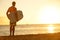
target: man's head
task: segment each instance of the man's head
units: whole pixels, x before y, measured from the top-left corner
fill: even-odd
[[[15,6],[16,2],[14,0],[12,3],[12,6]]]

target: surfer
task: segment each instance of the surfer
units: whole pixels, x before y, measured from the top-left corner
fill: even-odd
[[[12,3],[12,6],[8,8],[7,13],[6,11],[7,17],[9,13],[14,13],[16,17],[16,20],[18,20],[17,17],[17,8],[15,7],[16,3],[14,0]],[[10,36],[14,36],[15,29],[16,23],[17,22],[12,22],[10,19]]]

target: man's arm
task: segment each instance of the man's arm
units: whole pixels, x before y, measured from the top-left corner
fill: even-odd
[[[8,11],[7,10],[6,15],[8,15]]]
[[[6,13],[7,17],[8,16],[9,8]]]

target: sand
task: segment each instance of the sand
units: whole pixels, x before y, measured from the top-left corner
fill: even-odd
[[[55,33],[53,34],[35,34],[25,35],[21,35],[9,36],[0,36],[0,40],[60,40],[60,33]]]

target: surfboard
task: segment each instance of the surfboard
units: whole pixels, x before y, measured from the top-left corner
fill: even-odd
[[[14,12],[8,14],[8,17],[7,15],[8,19],[12,22],[10,23],[17,22],[20,20],[23,18],[23,14],[21,10],[19,10],[18,9],[17,14],[18,21],[16,20],[16,16],[15,16]]]
[[[17,12],[18,17],[18,21],[22,19],[23,17],[23,12],[19,10]]]

